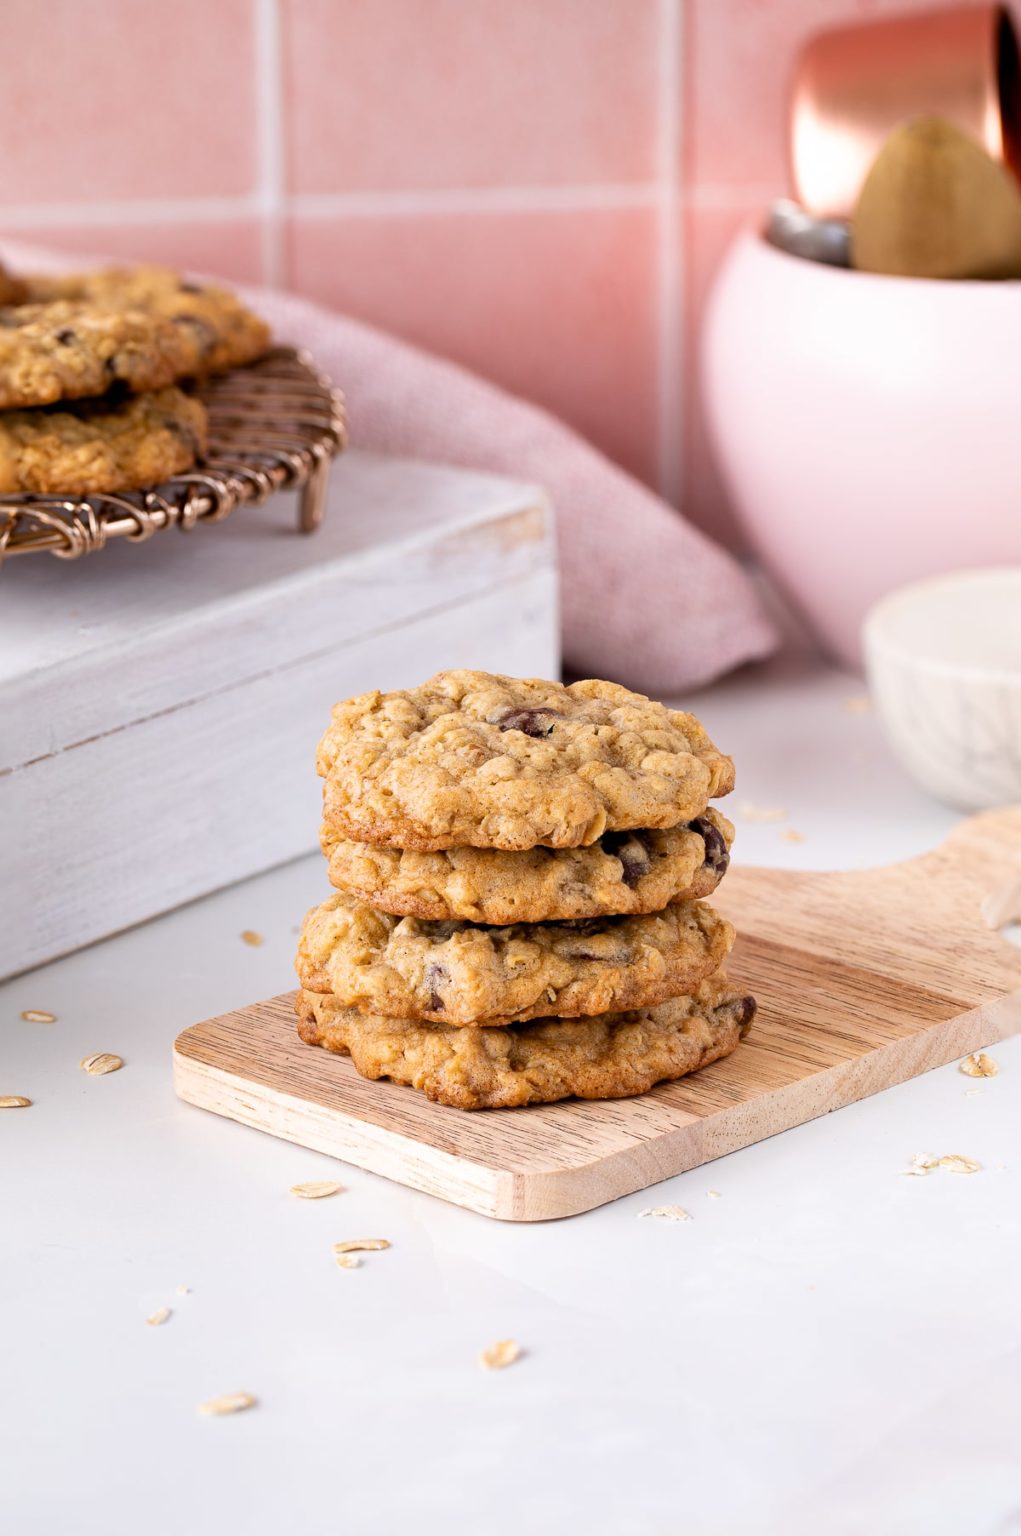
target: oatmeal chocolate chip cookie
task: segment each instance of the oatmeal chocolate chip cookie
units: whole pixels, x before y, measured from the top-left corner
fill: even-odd
[[[712,809],[690,822],[669,829],[606,833],[598,842],[579,849],[536,848],[518,853],[466,847],[430,852],[385,848],[339,838],[329,827],[323,827],[322,848],[328,859],[331,884],[386,912],[434,921],[457,919],[495,925],[657,912],[673,903],[710,896],[727,870],[734,829],[728,820]]]
[[[731,1053],[750,1028],[755,1011],[755,1000],[733,989],[720,970],[693,993],[653,1007],[580,1020],[545,1019],[529,1024],[483,1030],[426,1024],[412,1019],[393,1019],[344,1007],[335,997],[302,990],[296,1000],[301,1040],[351,1057],[358,1072],[369,1079],[385,1078],[420,1089],[433,1101],[466,1110],[513,1107],[568,1098],[607,1099],[644,1093],[657,1083],[679,1078]]]
[[[702,903],[677,904],[658,914],[604,918],[574,922],[485,927],[459,921],[429,922],[382,913],[340,892],[307,914],[300,939],[297,966],[300,984],[308,990],[333,993],[341,1004],[399,1018],[424,1018],[443,1023],[493,1026],[545,1016],[569,1017],[650,1006],[689,991],[719,967],[733,943],[734,928]]]
[[[409,691],[365,694],[337,705],[318,751],[317,768],[324,780],[324,820],[340,836],[356,841],[429,852],[462,846],[518,851],[544,845],[562,849],[592,844],[606,832],[673,827],[703,813],[708,799],[733,788],[733,763],[716,748],[694,716],[671,709],[613,683],[591,680],[564,686],[540,680],[520,680],[474,671],[451,671]]]
[[[266,323],[246,308],[234,294],[221,286],[191,281],[169,267],[145,266],[133,268],[116,268],[28,280],[33,299],[69,299],[88,304],[105,311],[142,311],[175,329],[186,360],[178,376],[218,373],[253,361],[266,352],[271,337]]]
[[[0,308],[0,410],[48,405],[59,400],[101,396],[118,383],[135,392],[162,388],[188,372],[189,348],[170,321],[137,310],[114,312],[82,302],[63,300],[47,303]]]
[[[124,397],[121,401],[93,400],[33,410],[16,410],[0,414],[0,494],[32,493],[84,496],[153,486],[191,467],[206,448],[206,413],[201,403],[173,387],[155,393]]]

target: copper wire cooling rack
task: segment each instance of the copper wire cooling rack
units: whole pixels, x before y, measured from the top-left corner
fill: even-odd
[[[175,526],[186,530],[225,519],[239,506],[260,504],[279,490],[299,489],[299,528],[311,533],[322,521],[330,462],[347,442],[343,399],[306,354],[279,347],[255,364],[203,383],[198,392],[209,412],[209,448],[202,467],[176,476],[152,490],[75,499],[51,495],[0,497],[0,564],[17,554],[46,553],[68,560],[101,550],[111,538],[145,541],[158,531]]]

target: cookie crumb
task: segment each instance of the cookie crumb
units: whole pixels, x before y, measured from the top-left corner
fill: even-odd
[[[794,844],[803,843],[805,840],[805,835],[792,828],[787,828],[781,832],[781,839],[786,842]]]
[[[512,1364],[520,1358],[522,1353],[520,1346],[514,1340],[500,1340],[484,1349],[479,1356],[479,1363],[485,1368],[491,1370],[502,1369]]]
[[[391,1248],[389,1240],[381,1238],[364,1238],[335,1243],[332,1252],[337,1255],[366,1251],[382,1251]]]
[[[958,1069],[967,1076],[985,1078],[997,1075],[999,1068],[997,1063],[985,1053],[978,1052],[963,1058]]]
[[[335,1260],[337,1267],[344,1269],[358,1269],[361,1265],[361,1260],[357,1253],[339,1253],[335,1255]]]
[[[172,1310],[168,1307],[164,1306],[159,1308],[151,1314],[145,1320],[147,1325],[155,1327],[160,1326],[168,1321],[172,1314]]]
[[[240,935],[243,942],[252,947],[260,947],[264,942],[264,938],[259,932],[249,929],[245,929]]]
[[[711,1188],[706,1191],[707,1198],[712,1199],[716,1199],[721,1198],[721,1192],[715,1188]]]
[[[57,1016],[49,1011],[38,1009],[27,1009],[22,1011],[20,1016],[23,1021],[34,1023],[42,1023],[47,1024],[57,1022]]]
[[[25,1107],[29,1107],[33,1104],[29,1098],[18,1095],[7,1095],[5,1096],[0,1096],[0,1109],[9,1109]]]
[[[90,1075],[106,1075],[121,1069],[124,1064],[122,1058],[115,1054],[106,1052],[100,1052],[84,1057],[80,1062],[80,1068]]]
[[[246,1392],[235,1392],[214,1397],[199,1405],[197,1409],[198,1414],[202,1416],[218,1416],[229,1415],[249,1409],[255,1406],[257,1401],[254,1396]]]
[[[176,1294],[180,1296],[185,1296],[191,1294],[191,1287],[186,1284],[182,1283],[176,1287]]]
[[[868,695],[860,695],[847,698],[842,705],[844,712],[853,715],[864,715],[872,712],[873,708],[872,698]]]
[[[907,1169],[903,1170],[906,1175],[921,1176],[927,1175],[939,1165],[939,1158],[933,1154],[925,1152],[918,1152],[912,1155],[911,1164]]]
[[[649,1217],[665,1221],[680,1222],[691,1220],[690,1213],[679,1205],[663,1205],[654,1207],[645,1208],[638,1213],[639,1219]]]
[[[753,822],[768,823],[779,822],[785,820],[788,814],[786,809],[779,807],[762,807],[748,801],[743,801],[738,808],[738,818]]]
[[[949,1171],[962,1174],[970,1174],[981,1170],[981,1164],[978,1160],[962,1154],[949,1154],[939,1158],[939,1166]]]
[[[329,1197],[343,1191],[343,1185],[330,1181],[309,1181],[291,1186],[290,1193],[300,1199],[309,1200],[315,1200]]]

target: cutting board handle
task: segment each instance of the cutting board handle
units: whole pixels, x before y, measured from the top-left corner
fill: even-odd
[[[978,915],[985,927],[994,931],[1021,920],[1021,805],[995,809],[963,820],[948,836],[940,847],[907,865],[921,880],[955,880],[962,886],[962,893],[974,897]]]
[[[835,873],[802,872],[735,867],[714,896],[714,903],[742,930],[786,948],[838,955],[846,962],[972,1003],[1021,987],[1021,951],[997,931],[1021,913],[1021,805],[986,812],[963,821],[939,847],[914,859],[877,869]]]

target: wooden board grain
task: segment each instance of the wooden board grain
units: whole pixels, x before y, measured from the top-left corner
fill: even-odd
[[[735,868],[715,901],[741,932],[729,969],[735,981],[758,997],[760,1010],[750,1036],[730,1058],[638,1098],[468,1113],[431,1104],[413,1089],[361,1079],[349,1061],[298,1041],[291,993],[212,1019],[184,1031],[174,1046],[175,1085],[181,1098],[501,1220],[540,1220],[576,1214],[865,1097],[1021,1030],[1021,954],[992,925],[1021,917],[1021,806],[964,821],[941,848],[914,861],[876,871],[830,874]]]

